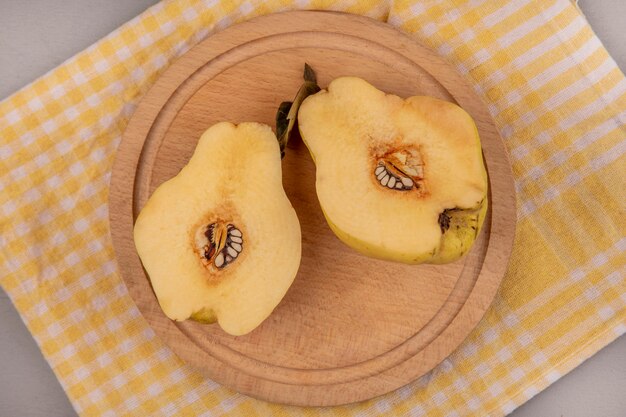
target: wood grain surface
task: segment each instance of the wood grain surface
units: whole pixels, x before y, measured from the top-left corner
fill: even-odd
[[[214,380],[243,393],[269,401],[301,405],[337,405],[369,399],[405,385],[424,374],[453,352],[479,321],[490,304],[505,273],[514,238],[516,216],[513,180],[505,147],[484,104],[453,68],[436,54],[390,26],[363,17],[329,12],[287,12],[262,17],[231,27],[208,38],[175,62],[161,77],[141,101],[126,130],[115,161],[110,194],[111,233],[122,277],[142,314],[158,335],[178,356]],[[256,121],[274,125],[274,114],[280,102],[291,99],[300,85],[303,62],[307,62],[317,71],[319,84],[324,87],[334,78],[348,75],[362,77],[381,90],[401,96],[429,95],[458,103],[475,118],[481,138],[490,182],[490,209],[483,230],[470,254],[453,264],[411,266],[366,258],[344,245],[329,231],[315,194],[315,166],[301,141],[290,141],[283,164],[283,185],[298,215],[303,235],[302,263],[294,283],[271,316],[254,332],[237,338],[222,332],[219,326],[169,320],[161,310],[135,250],[132,235],[134,218],[157,186],[178,173],[190,157],[202,132],[217,121]]]

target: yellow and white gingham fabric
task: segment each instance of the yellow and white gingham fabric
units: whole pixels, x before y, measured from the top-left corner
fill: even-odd
[[[242,1],[164,1],[0,104],[0,284],[9,294],[78,412],[86,416],[401,416],[495,416],[507,414],[626,330],[626,80],[574,5],[566,0],[426,0],[399,0],[392,3],[362,0],[300,0]],[[483,320],[458,350],[425,377],[388,395],[356,405],[313,409],[270,404],[240,395],[207,379],[180,361],[155,335],[138,312],[118,274],[109,235],[107,197],[112,163],[122,132],[140,97],[171,62],[214,31],[250,17],[281,10],[314,8],[340,10],[374,17],[401,28],[451,61],[487,103],[510,152],[518,195],[517,236],[510,268],[498,296]]]

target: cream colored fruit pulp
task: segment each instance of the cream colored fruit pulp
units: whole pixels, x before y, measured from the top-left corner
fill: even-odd
[[[442,232],[438,219],[444,209],[461,208],[479,209],[483,215],[486,207],[487,181],[477,129],[471,117],[455,104],[429,97],[411,97],[405,100],[393,95],[388,95],[359,78],[345,77],[334,80],[327,89],[307,98],[299,110],[299,130],[316,163],[316,188],[322,209],[332,229],[345,243],[370,256],[410,263],[448,261],[457,258],[463,254],[437,253],[442,241]],[[372,155],[372,149],[400,149],[404,147],[418,147],[424,162],[424,176],[425,194],[421,196],[417,192],[388,189],[375,181],[376,162]]]
[[[298,219],[282,187],[280,151],[275,135],[268,126],[255,123],[243,123],[237,126],[229,123],[220,123],[211,127],[203,134],[191,159],[177,176],[164,183],[156,189],[137,218],[134,231],[135,244],[161,306],[167,316],[175,320],[184,320],[199,312],[202,317],[214,317],[226,332],[236,335],[247,333],[259,325],[279,303],[294,279],[300,263],[301,237]],[[204,266],[194,248],[197,229],[217,219],[235,224],[243,233],[243,251],[233,263],[222,269]]]

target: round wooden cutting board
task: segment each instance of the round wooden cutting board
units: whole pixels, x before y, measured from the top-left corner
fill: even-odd
[[[215,34],[188,52],[166,71],[141,101],[124,134],[114,166],[110,195],[110,217],[112,237],[120,270],[132,297],[150,325],[178,356],[212,379],[238,391],[268,401],[300,405],[337,405],[368,399],[401,387],[426,373],[456,349],[481,318],[491,302],[505,272],[513,242],[516,217],[513,180],[504,145],[484,104],[451,66],[433,52],[389,26],[364,17],[330,12],[287,12],[258,18]],[[216,325],[171,321],[162,313],[133,245],[133,221],[156,187],[179,172],[189,159],[202,132],[217,121],[256,121],[272,125],[279,102],[292,99],[299,87],[305,61],[315,69],[322,89],[335,77],[351,75],[364,78],[383,91],[401,96],[428,95],[456,102],[472,115],[479,129],[490,180],[490,210],[480,237],[469,254],[453,264],[412,266],[366,258],[344,245],[329,230],[317,201],[315,189],[315,165],[300,140],[290,141],[283,164],[283,184],[300,220],[302,231],[302,260],[297,277],[281,303],[262,325],[246,336],[232,337]]]

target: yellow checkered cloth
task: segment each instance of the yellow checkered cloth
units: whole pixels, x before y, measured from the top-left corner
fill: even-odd
[[[237,1],[163,1],[0,104],[0,283],[16,306],[79,414],[87,416],[403,416],[495,416],[507,414],[626,331],[626,80],[576,7],[567,0],[443,0],[382,2],[362,0],[305,0]],[[123,129],[141,96],[172,61],[213,32],[253,16],[288,9],[332,9],[371,16],[397,26],[450,60],[486,102],[510,152],[518,195],[517,236],[510,267],[497,298],[478,327],[456,352],[426,376],[388,395],[354,405],[329,408],[297,408],[266,403],[236,393],[204,377],[178,359],[147,326],[120,279],[109,236],[107,196],[112,164]]]

